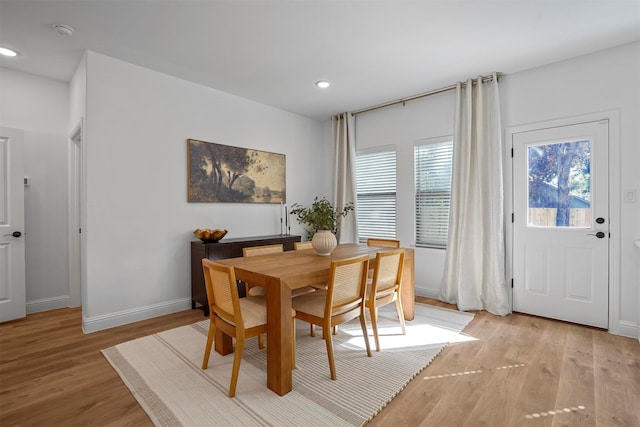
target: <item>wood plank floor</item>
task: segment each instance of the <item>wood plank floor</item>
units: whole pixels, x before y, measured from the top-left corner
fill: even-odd
[[[637,340],[616,336],[601,330],[520,314],[499,317],[479,311],[464,332],[465,340],[449,346],[388,405],[367,426],[598,426],[640,426],[640,345]],[[101,354],[100,350],[131,339],[202,320],[201,310],[190,310],[91,334],[82,334],[80,309],[61,309],[29,315],[26,319],[0,324],[0,426],[151,426],[151,422],[115,372]],[[416,298],[420,302],[456,309],[454,307],[431,299]]]

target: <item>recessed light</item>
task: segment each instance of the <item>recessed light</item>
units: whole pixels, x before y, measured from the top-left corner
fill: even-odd
[[[1,55],[9,57],[14,57],[18,55],[18,52],[8,48],[4,47],[0,47],[0,55]]]
[[[318,87],[324,89],[329,87],[330,86],[330,82],[320,80],[322,81],[318,81],[314,84]]]
[[[64,37],[67,37],[73,35],[74,31],[75,31],[73,27],[67,25],[55,24],[57,25],[53,25],[54,30],[60,35]]]

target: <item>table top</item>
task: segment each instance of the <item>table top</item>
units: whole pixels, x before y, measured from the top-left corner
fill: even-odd
[[[285,283],[289,288],[294,289],[306,286],[315,283],[320,283],[328,281],[331,261],[335,260],[361,256],[365,254],[369,255],[370,259],[374,259],[376,252],[394,250],[387,247],[369,246],[365,244],[339,244],[329,256],[319,256],[314,249],[287,251],[280,253],[244,258],[243,257],[227,259],[216,261],[223,264],[234,266],[237,273],[240,269],[243,273],[252,275],[252,284],[263,285],[271,278],[279,279],[281,283]],[[411,254],[414,250],[405,250]]]

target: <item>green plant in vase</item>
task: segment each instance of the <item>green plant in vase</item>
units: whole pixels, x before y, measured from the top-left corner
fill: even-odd
[[[321,198],[315,197],[312,205],[308,208],[296,203],[291,206],[290,215],[295,215],[298,222],[304,226],[307,234],[307,238],[311,239],[316,232],[322,230],[327,230],[335,235],[337,232],[339,219],[346,217],[348,213],[354,209],[353,203],[349,203],[341,208],[336,208],[324,197]]]

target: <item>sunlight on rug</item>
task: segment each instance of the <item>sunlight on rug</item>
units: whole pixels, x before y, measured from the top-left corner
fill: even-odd
[[[249,340],[245,346],[235,399],[227,396],[233,355],[221,356],[213,350],[207,371],[200,370],[206,339],[208,320],[130,341],[103,350],[103,354],[117,372],[156,426],[332,426],[363,426],[386,405],[450,343],[469,340],[459,333],[473,319],[474,315],[416,303],[414,320],[407,323],[407,334],[402,336],[394,306],[380,309],[379,329],[381,349],[370,358],[366,356],[362,331],[357,320],[340,326],[338,334],[333,337],[337,376],[336,382],[330,379],[326,349],[319,327],[316,337],[310,337],[307,323],[297,321],[296,359],[297,367],[293,372],[293,391],[281,397],[266,388],[266,350],[258,350],[257,339]]]

